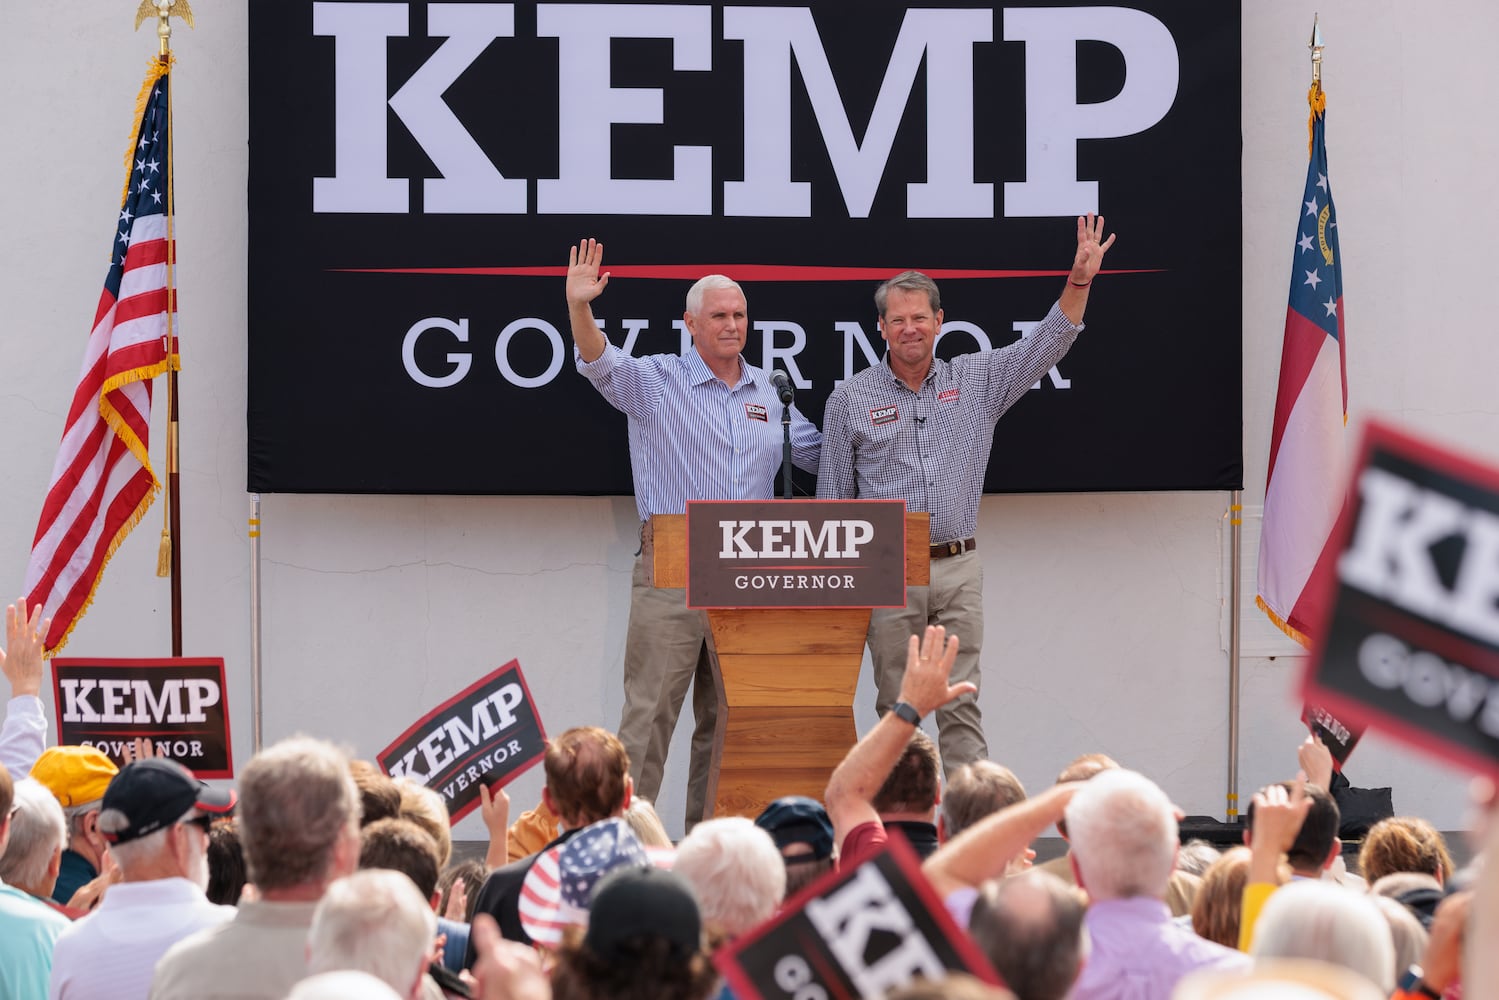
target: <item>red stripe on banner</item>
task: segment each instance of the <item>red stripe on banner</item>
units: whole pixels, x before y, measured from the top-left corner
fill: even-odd
[[[882,281],[905,269],[863,267],[748,264],[671,264],[667,265],[625,265],[606,268],[612,277],[681,280],[695,280],[706,274],[721,273],[740,281]],[[329,268],[332,272],[355,273],[495,276],[566,277],[566,265],[542,266],[429,268]],[[922,272],[934,279],[999,279],[1067,276],[1070,270],[984,270],[931,268]],[[1101,270],[1100,275],[1163,273],[1164,269]]]
[[[1288,307],[1267,474],[1267,481],[1273,477],[1277,456],[1288,418],[1299,396],[1313,365],[1328,337],[1325,331]]]

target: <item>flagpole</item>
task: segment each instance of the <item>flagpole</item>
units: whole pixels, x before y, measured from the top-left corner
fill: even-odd
[[[168,104],[167,161],[167,288],[168,298],[165,353],[167,358],[167,438],[166,447],[167,523],[164,529],[158,559],[158,575],[170,575],[171,633],[171,656],[183,656],[179,432],[179,399],[178,366],[173,364],[175,337],[173,322],[175,311],[175,240],[174,223],[175,166],[172,146],[175,134],[170,119],[173,107]],[[142,0],[137,10],[135,21],[136,30],[153,15],[158,19],[159,60],[165,68],[171,66],[171,16],[179,16],[192,28],[193,14],[186,0]]]
[[[1241,610],[1242,596],[1241,574],[1242,552],[1242,490],[1232,490],[1230,498],[1229,519],[1231,539],[1230,566],[1230,615],[1229,658],[1228,755],[1226,805],[1226,823],[1233,824],[1239,821],[1238,794],[1238,763],[1239,759]]]
[[[258,753],[263,745],[262,683],[261,546],[261,497],[259,493],[251,493],[251,514],[248,520],[248,535],[250,542],[250,600],[251,634],[250,656],[251,660],[252,746],[253,752]]]

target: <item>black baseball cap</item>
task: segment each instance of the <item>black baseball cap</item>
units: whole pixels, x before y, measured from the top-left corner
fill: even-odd
[[[808,844],[812,849],[811,855],[795,856],[787,861],[826,859],[831,856],[834,844],[834,830],[827,812],[821,803],[806,796],[785,796],[770,803],[755,821],[756,825],[770,834],[779,851],[792,844]]]
[[[236,803],[235,791],[214,789],[196,778],[184,766],[165,758],[148,758],[130,763],[110,782],[101,802],[101,815],[114,809],[125,818],[124,826],[118,829],[102,832],[111,843],[124,843],[143,837],[177,822],[194,809],[206,814],[228,814]]]
[[[599,957],[613,962],[627,956],[622,947],[631,939],[645,937],[665,938],[671,945],[673,954],[685,959],[701,949],[701,919],[698,903],[684,879],[668,870],[654,867],[628,867],[616,869],[600,881],[593,895],[584,944]]]

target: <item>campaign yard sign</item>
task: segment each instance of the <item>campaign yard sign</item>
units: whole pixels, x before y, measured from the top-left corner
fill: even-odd
[[[1001,982],[966,933],[957,927],[922,874],[915,854],[900,834],[892,834],[887,849],[852,869],[830,873],[806,889],[771,922],[728,946],[715,955],[715,965],[740,1000],[850,1000],[857,997],[879,997],[918,978],[941,979],[951,972],[967,973],[994,985]]]
[[[1336,561],[1324,560],[1322,585],[1332,588],[1333,599],[1304,679],[1305,698],[1342,718],[1365,723],[1464,766],[1499,777],[1499,534],[1499,470],[1379,423],[1370,421],[1365,430],[1345,512],[1334,537]]]
[[[1313,736],[1317,737],[1329,750],[1335,770],[1340,772],[1365,731],[1365,727],[1351,721],[1342,720],[1321,705],[1306,705],[1303,710],[1302,720],[1308,727]]]
[[[512,660],[427,713],[376,756],[380,767],[391,777],[409,777],[440,793],[446,802],[452,824],[457,822],[480,803],[480,785],[501,788],[539,761],[545,752],[546,734],[517,660]]]
[[[156,755],[171,758],[191,770],[199,779],[228,779],[234,776],[223,658],[104,659],[57,658],[52,661],[59,744],[94,746],[122,767],[126,761],[125,750],[137,737],[150,741]]]

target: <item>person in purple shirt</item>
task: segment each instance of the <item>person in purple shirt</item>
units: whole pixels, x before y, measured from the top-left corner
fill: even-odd
[[[1164,899],[1180,842],[1174,806],[1160,788],[1136,771],[1106,770],[1081,786],[1068,804],[1065,816],[1071,844],[1071,857],[1078,883],[1091,897],[1085,920],[1092,950],[1073,991],[1072,1000],[1153,1000],[1170,996],[1178,980],[1195,970],[1249,971],[1249,956],[1197,936],[1193,931],[1174,922]]]

